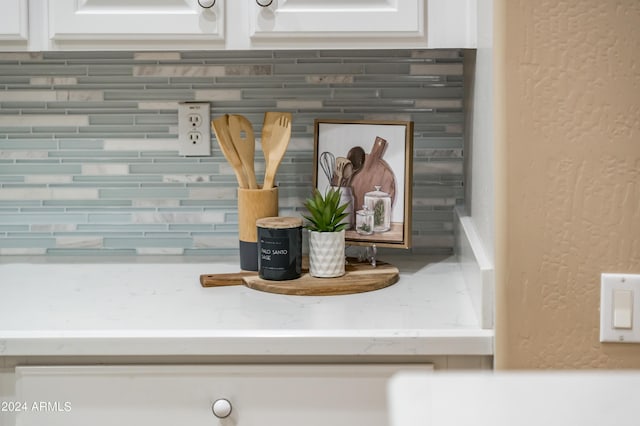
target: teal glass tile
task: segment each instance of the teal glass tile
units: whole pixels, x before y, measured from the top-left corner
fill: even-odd
[[[103,148],[103,140],[61,140],[58,142],[59,148],[63,150],[68,149],[90,149],[99,150]]]
[[[197,231],[199,232],[210,231],[214,231],[212,230],[217,229],[218,225],[206,224],[169,224],[167,228],[171,231],[193,232]]]
[[[85,127],[79,127],[78,131],[82,133],[96,133],[108,135],[118,134],[113,137],[122,137],[121,133],[129,133],[136,134],[138,138],[140,133],[157,132],[161,132],[166,133],[170,130],[168,126],[145,126],[133,125],[129,126],[123,125],[106,126],[93,125]]]
[[[274,90],[276,89],[245,89],[242,94],[243,98],[250,99],[278,98],[289,99],[303,98],[308,99],[322,99],[331,97],[332,93],[333,93],[331,89],[326,88],[290,89],[285,89]]]
[[[363,74],[365,69],[364,64],[358,63],[352,63],[346,64],[332,61],[327,63],[323,63],[327,59],[320,59],[312,61],[306,62],[299,61],[298,63],[290,64],[274,64],[273,74],[278,75],[304,74],[306,75],[329,74]]]
[[[90,61],[98,59],[103,60],[112,60],[119,59],[132,60],[134,56],[134,52],[126,51],[83,51],[79,52],[67,51],[63,52],[49,51],[42,52],[42,58],[48,60],[52,59],[55,60],[75,61],[73,60],[84,61]]]
[[[86,222],[86,215],[82,214],[56,213],[36,214],[38,213],[20,213],[18,214],[0,214],[0,223],[7,224],[77,224]]]
[[[10,207],[18,207],[16,208],[25,207],[35,207],[40,206],[41,202],[37,200],[0,200],[0,208],[9,206]],[[1,219],[0,223],[2,223]]]
[[[318,56],[322,57],[345,58],[345,60],[349,58],[390,58],[392,57],[400,59],[412,58],[412,50],[394,49],[390,49],[370,50],[366,49],[350,50],[333,50],[329,49],[327,50],[321,50],[318,52]]]
[[[97,159],[94,157],[117,158],[124,158],[137,159],[137,152],[121,151],[95,151],[73,150],[62,150],[60,151],[53,151],[48,153],[48,156],[52,158],[65,158],[67,159],[76,158]]]
[[[104,96],[105,101],[120,100],[134,100],[138,101],[159,100],[172,100],[185,101],[194,100],[194,92],[191,90],[161,90],[157,89],[152,91],[142,90],[130,90],[126,91],[120,90],[109,90],[105,91]]]
[[[14,238],[9,237],[5,238],[0,238],[0,248],[46,248],[55,247],[56,243],[55,238],[30,237],[20,238]]]
[[[57,142],[54,140],[46,140],[24,139],[19,140],[10,138],[9,140],[0,140],[0,150],[18,149],[21,150],[55,150],[57,147]]]
[[[133,75],[133,65],[93,65],[87,67],[87,71],[85,75],[94,76],[105,76],[128,75]]]
[[[47,64],[41,63],[39,64],[23,64],[14,67],[8,66],[0,66],[0,76],[61,76],[82,75],[86,75],[87,71],[87,67],[83,66],[71,66],[64,64]]]
[[[67,211],[73,212],[79,210],[96,209],[129,207],[132,206],[132,201],[128,200],[43,200],[42,205],[46,207],[57,207],[55,206],[65,207]]]
[[[238,231],[238,225],[237,223],[235,224],[217,224],[215,225],[215,229],[216,231],[225,232]]]
[[[191,239],[191,232],[184,232],[176,231],[172,229],[169,229],[170,233],[166,230],[163,232],[145,232],[144,237],[147,238],[159,239],[160,238],[178,238]]]
[[[159,232],[167,229],[166,225],[160,224],[156,225],[152,224],[79,224],[77,228],[78,231],[92,232],[97,233],[103,233],[106,235],[139,236],[143,236],[143,233],[153,231]]]
[[[177,163],[166,163],[160,164],[154,163],[156,164],[131,164],[130,169],[130,174],[196,174],[216,172],[215,165],[210,164],[188,163],[183,164]]]
[[[88,222],[91,223],[110,224],[119,223],[117,224],[124,223],[131,223],[131,214],[117,214],[119,213],[108,214],[104,214],[88,214]]]
[[[99,198],[110,199],[141,199],[156,198],[160,199],[177,198],[187,198],[189,193],[188,189],[179,189],[175,188],[171,189],[163,188],[154,188],[136,189],[121,188],[117,189],[99,189]]]
[[[112,175],[106,176],[94,175],[96,176],[88,175],[81,176],[73,176],[73,182],[84,183],[100,183],[104,184],[109,183],[122,183],[131,182],[135,183],[152,182],[163,182],[163,177],[159,175],[154,176],[150,175],[142,176],[126,175],[122,176]]]
[[[17,183],[24,182],[24,176],[1,176],[0,174],[0,183]]]
[[[29,230],[29,226],[27,225],[8,225],[0,224],[0,232],[28,232]]]
[[[71,126],[34,126],[30,128],[32,133],[39,133],[46,137],[49,135],[53,136],[57,133],[61,132],[73,132],[77,131],[77,127]]]
[[[152,247],[161,248],[185,248],[192,247],[192,242],[191,238],[148,238],[144,237],[140,238],[129,238],[105,237],[103,242],[104,248],[154,248]]]
[[[48,248],[47,251],[47,255],[56,256],[74,256],[72,257],[81,256],[125,256],[127,257],[134,256],[137,254],[135,249],[72,249],[52,248]]]
[[[210,207],[220,209],[228,209],[237,207],[237,203],[234,198],[234,200],[215,200],[181,200],[179,205],[186,207]]]
[[[149,115],[151,114],[143,115],[138,115],[132,118],[136,125],[154,124],[169,125],[178,125],[178,118],[177,113],[173,114],[159,114]]]
[[[91,102],[69,101],[61,101],[59,102],[51,102],[47,103],[47,108],[52,109],[63,109],[71,112],[75,112],[87,114],[116,110],[118,112],[128,111],[129,110],[133,112],[137,111],[138,103],[136,102]]]
[[[439,99],[462,98],[463,96],[463,87],[433,87],[411,88],[404,88],[396,87],[398,88],[382,89],[381,88],[380,93],[382,97],[404,98],[413,99],[435,98]]]
[[[130,115],[93,115],[89,117],[89,125],[134,125],[134,118]]]
[[[47,102],[26,102],[16,101],[14,102],[4,102],[0,103],[0,107],[4,111],[8,113],[8,109],[14,109],[16,113],[26,110],[30,110],[29,113],[40,114],[47,114],[48,112],[46,109]]]
[[[32,164],[17,164],[15,165],[3,165],[0,169],[0,174],[22,175],[45,174],[77,174],[81,173],[81,165],[44,164],[40,164],[36,165]]]

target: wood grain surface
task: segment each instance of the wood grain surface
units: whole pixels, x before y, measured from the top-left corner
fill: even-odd
[[[268,189],[252,189],[238,188],[238,217],[239,239],[246,242],[257,242],[257,232],[256,221],[261,218],[278,216],[279,207],[278,202],[278,187]]]
[[[339,295],[366,292],[380,289],[391,285],[397,282],[399,278],[399,271],[395,266],[378,260],[376,268],[367,263],[356,263],[352,260],[345,266],[345,276],[334,278],[319,278],[311,277],[306,271],[299,279],[283,281],[273,281],[261,279],[256,272],[243,272],[227,274],[208,274],[200,276],[200,282],[203,287],[212,287],[242,284],[253,289],[273,293],[292,295]]]
[[[396,179],[392,169],[386,161],[384,161],[383,156],[387,146],[387,141],[377,136],[370,153],[366,155],[363,166],[351,179],[351,185],[353,192],[355,206],[354,210],[360,210],[364,203],[364,196],[367,192],[374,191],[376,186],[380,186],[382,191],[387,193],[391,196],[392,206],[395,202],[396,188]]]

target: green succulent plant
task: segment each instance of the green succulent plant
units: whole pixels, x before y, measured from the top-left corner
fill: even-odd
[[[302,216],[310,222],[305,227],[311,231],[324,232],[338,232],[346,228],[347,223],[341,223],[344,218],[349,215],[343,211],[348,207],[348,203],[340,205],[340,200],[341,194],[339,189],[331,188],[323,196],[317,188],[313,192],[312,196],[305,201],[304,205],[310,213],[310,216]]]

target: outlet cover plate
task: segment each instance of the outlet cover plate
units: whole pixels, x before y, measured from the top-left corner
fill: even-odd
[[[603,273],[601,276],[601,295],[600,318],[600,342],[606,342],[629,343],[640,343],[640,275],[636,274],[625,274]],[[632,309],[631,316],[632,323],[631,328],[614,328],[614,292],[619,290],[628,291],[632,292],[633,297],[631,304]]]
[[[183,102],[178,105],[178,126],[179,154],[185,156],[211,156],[210,107],[209,102]]]

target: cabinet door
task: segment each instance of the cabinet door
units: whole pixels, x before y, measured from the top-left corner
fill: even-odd
[[[0,39],[5,45],[4,41],[11,41],[24,42],[25,46],[28,38],[28,13],[27,0],[3,0],[2,5],[2,13],[0,13]]]
[[[426,364],[392,365],[385,364],[351,365],[305,365],[126,366],[16,367],[16,401],[26,401],[28,405],[16,415],[16,426],[53,426],[84,425],[103,426],[120,425],[189,426],[210,425],[351,426],[355,425],[380,426],[388,424],[386,393],[387,382],[393,374],[402,370],[429,371],[432,367]],[[231,410],[228,418],[218,419],[211,408],[217,400],[228,400]]]
[[[215,42],[222,43],[224,32],[224,0],[216,0],[214,5],[209,8],[202,7],[197,0],[49,0],[49,37],[52,47],[71,49],[77,48],[104,49],[165,49],[169,48],[182,49],[211,48]]]
[[[307,43],[317,47],[341,47],[345,44],[349,47],[386,47],[411,46],[426,47],[425,26],[425,0],[273,0],[269,6],[261,7],[259,3],[268,4],[270,0],[243,0],[247,3],[250,25],[250,35],[252,45],[268,44],[297,46]]]

